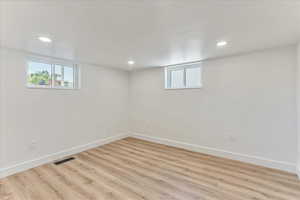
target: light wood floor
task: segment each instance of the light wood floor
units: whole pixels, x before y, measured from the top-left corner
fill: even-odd
[[[0,181],[0,200],[107,200],[138,200],[143,199],[160,200],[191,200],[195,199],[210,200],[300,200],[300,182],[295,175],[280,171],[197,153],[131,138],[128,138],[91,150],[75,155],[76,159],[61,165],[48,164],[9,177]]]

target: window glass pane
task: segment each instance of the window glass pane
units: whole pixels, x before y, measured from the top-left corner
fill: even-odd
[[[63,67],[60,65],[55,65],[54,72],[54,86],[63,86]]]
[[[171,88],[183,88],[184,86],[184,70],[182,69],[178,70],[172,70],[170,76],[171,74]]]
[[[187,68],[186,71],[186,87],[190,88],[197,87],[201,87],[201,68],[199,67],[195,68]]]
[[[64,81],[63,86],[69,88],[74,88],[74,71],[73,67],[64,66],[63,71],[64,77]]]
[[[28,68],[27,77],[28,75],[27,83],[29,87],[50,87],[51,85],[51,64],[42,63],[34,62],[29,62],[28,65],[29,65]]]

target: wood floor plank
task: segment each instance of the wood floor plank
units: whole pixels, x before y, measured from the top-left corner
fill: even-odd
[[[283,185],[271,182],[271,181],[267,182],[262,179],[257,179],[242,173],[237,173],[233,170],[228,171],[220,170],[212,165],[207,166],[205,163],[201,162],[194,166],[190,162],[183,160],[185,159],[181,159],[174,162],[176,166],[180,166],[177,168],[184,168],[188,163],[190,172],[195,172],[194,177],[197,177],[197,172],[201,172],[207,175],[211,174],[212,175],[218,175],[217,177],[225,180],[230,178],[230,184],[234,184],[247,183],[246,185],[250,187],[249,190],[251,190],[258,185],[261,186],[257,190],[257,192],[261,191],[262,195],[267,195],[263,193],[266,190],[273,193],[277,193],[277,195],[285,197],[296,195],[300,195],[299,190],[293,190]],[[150,156],[153,152],[148,152],[141,154],[146,148],[134,148],[132,144],[125,146],[119,143],[116,144],[110,144],[113,145],[118,145],[118,149],[122,149],[123,152],[127,150],[132,155],[137,154],[141,157],[149,157],[156,159],[156,162],[172,164],[172,159],[169,163],[169,156],[165,157],[161,154],[154,155]],[[170,169],[170,166],[166,167]],[[276,187],[272,186],[276,184]],[[277,197],[272,197],[275,199]]]
[[[104,165],[111,169],[115,169],[115,173],[119,173],[121,176],[125,176],[132,180],[134,178],[139,184],[143,184],[147,190],[151,191],[151,193],[163,194],[161,195],[164,195],[158,198],[160,199],[165,199],[163,198],[172,199],[181,199],[176,197],[179,194],[175,193],[166,193],[165,190],[168,185],[163,183],[164,188],[159,185],[160,181],[151,177],[146,174],[141,174],[134,170],[121,164],[120,162],[115,162],[111,160],[106,158],[101,155],[101,157],[91,151],[88,152],[84,154],[84,155],[91,159],[96,160],[97,160],[97,164]]]
[[[118,149],[121,149],[131,154],[131,155],[135,155],[145,157],[149,157],[156,160],[158,162],[168,162],[172,163],[172,160],[177,165],[180,165],[181,168],[185,169],[186,164],[189,164],[191,170],[192,169],[202,169],[206,171],[209,171],[214,173],[219,174],[219,173],[225,175],[248,181],[256,184],[260,184],[270,188],[274,185],[276,186],[276,190],[283,188],[290,191],[290,192],[300,194],[300,191],[294,189],[290,185],[272,180],[263,178],[263,179],[259,176],[255,176],[252,174],[248,174],[236,169],[228,168],[222,166],[204,162],[200,162],[194,163],[188,161],[188,160],[183,159],[177,160],[179,159],[173,160],[169,157],[168,155],[167,157],[162,154],[157,154],[160,156],[155,157],[155,155],[151,155],[151,153],[144,152],[145,148],[141,149],[135,150],[131,144],[129,148],[125,145],[120,143],[115,143],[110,145],[118,145]],[[296,184],[294,188],[300,189]]]
[[[61,191],[59,191],[52,186],[51,183],[49,183],[47,178],[36,172],[36,170],[29,170],[25,173],[28,173],[27,180],[28,183],[33,183],[34,185],[34,191],[43,193],[43,197],[47,196],[48,198],[48,199],[64,200],[64,198]]]
[[[127,138],[75,155],[75,160],[59,165],[47,164],[0,180],[0,200],[140,200],[144,199],[149,200],[300,200],[300,182],[295,174],[222,158],[146,141],[134,138]]]
[[[87,163],[89,163],[94,166],[103,170],[107,173],[109,173],[115,177],[119,178],[123,181],[127,182],[128,184],[132,185],[137,189],[141,188],[142,186],[143,195],[150,199],[177,199],[164,192],[158,192],[149,185],[142,181],[139,176],[130,174],[125,171],[119,169],[121,168],[117,166],[117,167],[100,159],[98,159],[89,154],[81,153],[81,154],[77,156],[82,160],[83,160]],[[138,191],[141,192],[141,190]]]
[[[2,179],[1,181],[0,179],[0,199],[3,200],[20,200],[20,199],[16,197],[13,193],[12,189],[9,185],[9,184],[6,179]]]
[[[67,165],[69,165],[70,164],[66,164],[64,165],[57,166],[57,172],[66,176],[67,177],[72,177],[71,181],[79,185],[88,195],[84,194],[84,196],[88,196],[87,199],[89,199],[93,200],[98,199],[119,200],[124,199],[124,196],[122,199],[121,195],[117,194],[103,184],[99,184],[100,182],[99,183],[92,181],[94,180],[88,177],[83,173]]]
[[[198,162],[199,160],[207,162],[210,162],[210,164],[215,164],[224,167],[230,167],[236,170],[242,170],[245,172],[265,177],[269,177],[273,180],[278,179],[276,180],[284,181],[284,183],[295,183],[299,188],[298,182],[297,175],[286,172],[274,169],[267,168],[250,164],[232,160],[213,156],[205,154],[193,152],[177,148],[171,147],[142,140],[138,140],[135,138],[128,138],[119,142],[123,142],[130,141],[133,146],[136,145],[142,144],[143,148],[148,149],[146,148],[154,149],[157,153],[161,153],[163,156],[167,152],[168,155],[172,155],[171,158],[186,159],[189,161],[194,162],[192,161]]]
[[[119,162],[127,172],[132,172],[130,173],[136,174],[140,176],[140,178],[145,178],[145,181],[151,185],[159,190],[160,188],[156,186],[157,184],[158,183],[163,186],[163,191],[166,192],[173,194],[179,199],[213,199],[208,196],[208,195],[204,197],[204,194],[202,197],[198,191],[198,194],[190,192],[184,190],[184,188],[177,188],[179,187],[175,186],[181,182],[179,180],[175,181],[173,180],[169,177],[161,176],[161,174],[159,174],[153,173],[153,171],[145,166],[141,165],[138,164],[138,163],[131,160],[126,159],[122,160],[122,157],[105,152],[102,151],[101,157],[98,158],[104,159],[108,162],[114,163]],[[97,153],[93,154],[95,152],[90,152],[95,156],[96,156],[100,155]],[[206,191],[202,190],[202,194]],[[134,169],[131,168],[134,166]]]
[[[148,165],[152,165],[156,163],[160,163],[160,165],[164,164],[164,167],[159,167],[158,165],[159,171],[164,171],[165,169],[169,169],[165,172],[167,173],[171,171],[176,172],[176,176],[180,176],[181,174],[185,174],[180,178],[183,180],[187,177],[197,177],[201,176],[201,174],[196,172],[202,172],[202,174],[206,175],[210,175],[209,179],[213,179],[222,183],[226,183],[226,179],[227,179],[231,180],[227,182],[227,185],[231,186],[232,185],[236,185],[239,190],[244,189],[246,188],[239,185],[243,183],[247,185],[246,191],[251,192],[256,194],[252,198],[262,196],[259,198],[264,198],[264,196],[268,196],[267,195],[264,190],[268,190],[271,194],[273,193],[277,193],[277,195],[273,196],[272,196],[274,200],[277,199],[283,199],[281,198],[276,198],[281,196],[284,198],[293,197],[291,196],[296,195],[293,192],[289,193],[284,190],[277,192],[278,187],[277,189],[267,186],[269,185],[265,185],[265,188],[262,188],[262,184],[257,190],[256,186],[260,184],[254,184],[247,180],[249,179],[240,179],[233,177],[229,174],[230,175],[225,176],[221,173],[211,172],[209,173],[206,169],[204,170],[200,168],[195,170],[193,174],[193,170],[189,170],[189,172],[182,171],[181,169],[186,167],[184,166],[186,165],[182,165],[178,167],[169,163],[165,164],[163,160],[157,160],[151,163],[148,159],[144,159],[140,162]],[[128,157],[132,157],[133,160],[137,160],[140,158],[145,158],[146,156],[145,155],[141,155],[138,157],[133,155],[132,151],[131,153],[126,156]],[[218,177],[222,179],[223,180],[219,181],[217,178],[212,177],[216,174],[218,174]],[[118,154],[122,154],[122,152],[116,152],[117,154],[113,156],[118,158]],[[112,153],[115,149],[109,149]],[[123,152],[127,150],[122,149]],[[123,154],[124,157],[127,154]]]
[[[96,167],[96,168],[89,167],[86,163],[77,160],[71,163],[70,166],[70,170],[77,171],[77,173],[80,173],[85,176],[92,180],[96,178],[100,181],[94,182],[96,183],[103,187],[102,190],[106,188],[109,188],[109,190],[112,190],[117,193],[123,196],[123,199],[130,199],[143,200],[144,198],[143,196],[131,189],[131,187],[128,187],[127,183],[123,183],[120,179],[113,176],[110,176],[100,169]]]

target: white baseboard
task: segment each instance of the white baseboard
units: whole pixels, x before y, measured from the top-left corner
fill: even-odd
[[[121,134],[123,135],[119,135],[98,140],[97,141],[82,145],[78,146],[59,152],[43,156],[39,158],[32,160],[27,161],[17,164],[13,166],[8,166],[10,167],[0,169],[0,178],[3,178],[32,168],[48,163],[52,162],[56,160],[64,158],[64,157],[79,153],[99,146],[119,140],[125,138],[129,136],[129,134]]]
[[[197,152],[204,153],[208,154],[240,161],[254,164],[271,168],[278,169],[286,171],[297,174],[300,179],[300,168],[298,169],[295,164],[281,161],[277,161],[265,158],[254,156],[237,153],[227,151],[208,147],[176,141],[163,138],[151,137],[146,135],[138,134],[123,134],[121,135],[115,136],[103,139],[83,145],[78,146],[59,152],[52,154],[47,155],[33,160],[27,161],[5,168],[0,168],[0,178],[3,178],[41,165],[52,162],[59,159],[91,149],[99,146],[119,140],[130,136],[133,137],[149,141],[167,145],[185,149]]]
[[[295,169],[297,169],[296,164],[280,161],[273,160],[265,158],[249,155],[242,154],[208,147],[176,141],[163,138],[153,137],[148,136],[140,134],[135,134],[135,133],[130,135],[133,137],[140,139],[158,143],[189,150],[193,151],[212,155],[231,159],[249,163],[262,166],[281,170],[293,173],[297,173],[298,171],[298,175],[300,178],[300,171]]]

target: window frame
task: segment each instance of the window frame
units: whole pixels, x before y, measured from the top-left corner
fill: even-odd
[[[202,78],[202,67],[200,63],[188,63],[190,64],[185,64],[170,66],[166,66],[165,69],[165,89],[167,90],[171,90],[188,89],[199,89],[203,87]],[[186,73],[187,69],[191,69],[194,68],[199,68],[200,70],[200,86],[194,87],[187,87]],[[184,87],[174,88],[171,87],[172,77],[171,73],[173,72],[171,71],[176,71],[179,70],[183,70],[183,83]]]
[[[79,69],[78,64],[67,62],[59,61],[55,61],[48,59],[33,58],[29,58],[26,62],[26,87],[30,89],[44,89],[63,90],[78,90],[79,88]],[[34,86],[29,84],[29,79],[28,75],[29,75],[30,62],[34,62],[38,63],[49,64],[51,67],[51,83],[49,86],[35,85]],[[56,78],[54,77],[55,71],[55,66],[58,65],[62,66],[62,70],[65,67],[71,67],[73,70],[73,88],[61,86],[55,86],[54,79]]]

